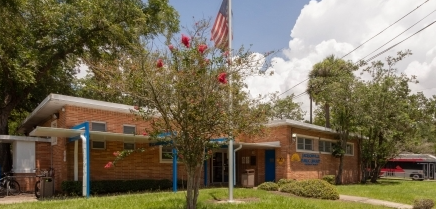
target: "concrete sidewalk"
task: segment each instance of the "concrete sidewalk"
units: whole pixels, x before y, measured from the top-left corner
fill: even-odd
[[[380,205],[393,208],[402,209],[411,209],[414,207],[411,205],[404,204],[392,202],[382,200],[372,199],[364,197],[351,196],[345,195],[340,195],[340,200],[346,201],[359,202],[367,204],[378,205]]]

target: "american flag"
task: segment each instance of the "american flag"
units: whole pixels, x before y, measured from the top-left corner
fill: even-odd
[[[228,34],[229,30],[228,23],[228,0],[223,0],[220,9],[218,13],[214,24],[211,33],[211,40],[215,41],[215,46],[218,47],[224,47],[222,48],[228,47]]]

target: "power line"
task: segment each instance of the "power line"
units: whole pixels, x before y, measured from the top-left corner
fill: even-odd
[[[434,10],[423,18],[421,19],[417,22],[399,34],[381,46],[373,51],[372,52],[361,59],[359,60],[364,60],[364,59],[372,54],[378,50],[392,41],[407,31],[411,28],[413,27],[426,18],[436,11],[436,9]]]
[[[366,60],[366,62],[368,62],[372,60],[382,54],[386,52],[396,46],[400,44],[408,39],[413,36],[419,33],[435,23],[436,21],[433,21],[433,22],[423,28],[406,38],[399,42],[384,50],[377,54]],[[362,59],[357,62],[356,63],[360,62],[361,60],[362,62]]]
[[[412,13],[424,4],[428,2],[430,0],[426,0],[425,2],[418,6],[414,9],[396,21],[378,33],[360,45],[342,57],[341,59],[345,57],[353,52],[374,38],[379,35],[392,26],[407,16]]]
[[[424,4],[428,2],[430,0],[427,0],[421,4],[411,11],[396,21],[381,31],[366,41],[351,51],[340,58],[341,59],[342,59],[350,54],[374,38],[379,35],[392,26],[412,13]],[[370,58],[370,60],[384,53],[390,49],[396,46],[402,42],[406,40],[411,37],[410,35],[409,37],[393,46]],[[284,94],[302,83],[310,79],[308,78],[306,78],[306,79],[288,89],[282,93],[277,96],[280,96]],[[375,51],[384,46],[388,43],[392,41],[393,39],[383,45],[377,49]],[[421,21],[422,19],[407,29],[406,31]],[[360,60],[359,59],[359,63],[360,61],[368,56],[374,52],[371,52],[371,53]],[[433,12],[429,14],[425,17],[423,19],[425,18],[434,12],[433,10]],[[303,93],[307,93],[307,91],[306,91],[298,95],[302,95]],[[417,32],[418,33],[424,29],[426,28],[424,28]],[[412,36],[415,35],[416,33],[412,35]],[[434,23],[434,22],[430,24],[430,25]],[[429,26],[428,24],[427,28]],[[404,30],[403,34],[405,32]],[[395,36],[394,40],[396,38]]]

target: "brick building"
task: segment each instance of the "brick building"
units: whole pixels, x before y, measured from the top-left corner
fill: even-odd
[[[61,181],[72,180],[82,180],[84,173],[89,173],[90,180],[129,179],[173,179],[175,167],[177,171],[177,179],[186,179],[183,166],[180,162],[174,167],[173,161],[168,157],[172,149],[154,144],[148,137],[141,134],[148,123],[141,120],[135,120],[131,112],[134,107],[125,105],[55,94],[50,94],[22,123],[20,130],[23,134],[40,137],[30,142],[34,148],[34,157],[31,156],[26,165],[14,160],[14,169],[18,168],[16,176],[28,176],[32,174],[34,168],[47,169],[52,166],[55,171],[55,191],[61,191]],[[337,135],[334,131],[318,126],[291,120],[279,120],[266,124],[266,135],[261,137],[235,139],[235,176],[237,185],[241,185],[241,175],[248,169],[254,169],[255,185],[268,181],[276,181],[282,178],[295,179],[321,178],[325,175],[335,175],[339,164],[339,159],[331,156],[332,144],[337,140]],[[217,184],[227,185],[228,179],[228,148],[214,150],[212,158],[205,162],[205,169],[202,180],[204,185]],[[358,181],[359,175],[358,147],[356,141],[350,141],[347,145],[347,153],[345,157],[343,181],[349,183]],[[89,172],[84,172],[82,143],[78,140],[79,130],[70,129],[85,121],[89,122],[90,129],[89,160]],[[146,148],[144,153],[136,153],[120,162],[114,168],[104,169],[105,164],[114,159],[113,152],[135,148]],[[30,178],[19,178],[22,190],[32,191],[34,179]],[[17,151],[13,156],[18,158],[22,155]]]

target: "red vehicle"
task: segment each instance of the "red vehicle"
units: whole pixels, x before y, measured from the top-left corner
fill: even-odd
[[[410,178],[414,180],[435,179],[436,174],[435,166],[436,168],[436,157],[432,155],[428,154],[401,154],[395,158],[389,160],[386,164],[381,170],[380,177]]]

